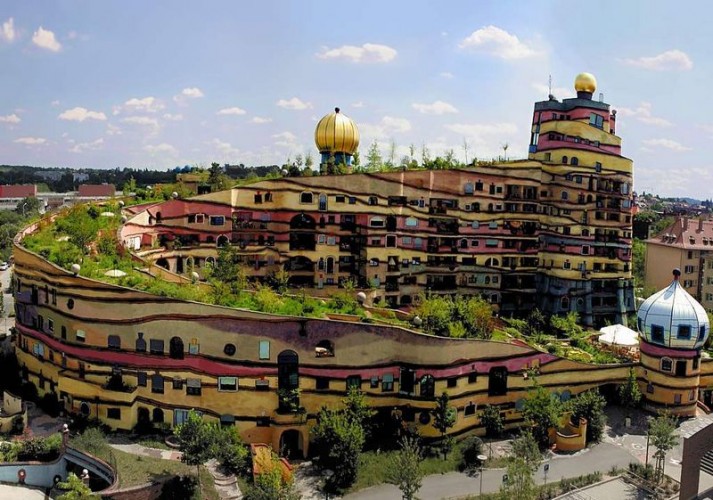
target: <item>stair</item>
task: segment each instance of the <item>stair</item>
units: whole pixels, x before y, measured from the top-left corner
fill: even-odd
[[[700,469],[713,477],[713,450],[706,453],[702,458],[700,464]]]

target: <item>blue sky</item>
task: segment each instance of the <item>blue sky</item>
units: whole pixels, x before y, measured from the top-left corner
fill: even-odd
[[[617,109],[624,154],[635,161],[635,188],[665,195],[711,196],[708,186],[713,185],[713,159],[707,148],[713,135],[709,98],[713,61],[707,52],[713,43],[709,24],[713,3],[654,2],[480,1],[239,2],[229,1],[2,1],[0,12],[0,163],[50,166],[163,168],[214,161],[251,164],[279,163],[309,151],[317,158],[312,135],[317,120],[337,106],[358,123],[362,136],[362,155],[376,138],[387,156],[391,140],[397,145],[397,160],[408,152],[408,144],[426,145],[433,157],[451,148],[462,159],[464,138],[469,143],[469,157],[491,158],[508,142],[508,156],[525,157],[533,102],[546,99],[549,74],[557,98],[571,96],[574,76],[583,70],[594,73],[605,100]]]

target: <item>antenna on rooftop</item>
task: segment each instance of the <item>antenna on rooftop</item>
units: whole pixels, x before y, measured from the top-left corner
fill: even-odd
[[[599,95],[599,102],[603,102],[604,98],[603,93],[600,92]]]
[[[548,81],[548,92],[551,96],[552,94],[552,78],[550,73]]]

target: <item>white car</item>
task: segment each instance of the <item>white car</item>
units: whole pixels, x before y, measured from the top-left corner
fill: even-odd
[[[6,262],[0,262],[0,271],[4,271],[8,269],[9,269],[9,264]]]

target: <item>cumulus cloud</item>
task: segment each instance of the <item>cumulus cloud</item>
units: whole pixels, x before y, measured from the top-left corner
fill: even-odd
[[[21,137],[14,140],[13,143],[24,144],[29,146],[36,145],[43,145],[47,143],[47,141],[45,138],[35,137]]]
[[[179,94],[173,97],[174,101],[179,104],[185,104],[188,100],[200,98],[204,97],[202,90],[197,87],[189,87],[183,89]]]
[[[633,117],[639,121],[646,124],[663,127],[672,126],[672,123],[665,119],[660,117],[653,116],[651,103],[647,102],[641,102],[637,108],[630,108],[622,107],[617,110],[619,115],[627,117]]]
[[[16,114],[14,113],[9,115],[3,115],[5,116],[0,115],[0,123],[16,124],[20,122],[21,118]]]
[[[650,139],[642,140],[642,144],[645,146],[644,151],[652,151],[653,149],[662,148],[667,149],[678,152],[688,151],[692,149],[683,145],[679,142],[671,139],[663,138],[659,138],[657,139]]]
[[[275,145],[279,147],[292,148],[296,146],[296,142],[297,138],[292,132],[287,131],[272,135],[275,140],[276,138]]]
[[[245,115],[247,112],[243,109],[239,107],[230,107],[228,108],[224,108],[220,110],[215,114],[219,115]]]
[[[121,119],[122,123],[144,126],[158,127],[159,125],[158,121],[154,118],[145,116],[132,116]]]
[[[472,32],[468,37],[463,39],[459,45],[461,49],[471,50],[484,53],[507,60],[520,59],[539,55],[539,52],[529,45],[523,42],[516,36],[496,26],[490,25]]]
[[[56,107],[60,105],[60,101],[58,100],[54,100],[51,102],[51,106],[54,107]]]
[[[365,105],[363,101],[359,101],[351,104],[352,107],[355,108],[363,108]]]
[[[62,46],[61,45],[56,38],[55,33],[49,30],[45,30],[43,27],[39,27],[37,31],[34,32],[32,39],[33,44],[41,48],[48,50],[52,52],[59,52]]]
[[[622,62],[627,65],[655,71],[685,71],[693,69],[693,62],[689,56],[684,52],[676,49],[672,49],[661,53],[657,55],[648,57],[630,58],[622,59]]]
[[[233,157],[233,158],[240,154],[240,150],[234,147],[229,143],[221,140],[215,137],[210,143],[217,152],[221,156],[221,160],[225,160],[226,158]]]
[[[57,117],[62,120],[82,122],[86,120],[93,120],[104,121],[107,119],[105,114],[102,112],[92,111],[87,109],[83,107],[77,107],[70,109],[66,110]]]
[[[413,103],[412,108],[419,112],[423,114],[431,114],[440,115],[452,113],[458,113],[458,110],[452,104],[439,100],[437,100],[432,103],[428,104],[424,103]]]
[[[92,142],[78,143],[68,150],[73,153],[81,153],[85,151],[93,150],[97,150],[102,148],[104,144],[104,138],[100,138]]]
[[[9,43],[13,42],[16,38],[17,35],[14,26],[14,20],[11,16],[7,21],[3,22],[0,28],[0,40],[3,40]]]
[[[392,61],[397,55],[397,51],[393,48],[386,45],[369,43],[366,43],[360,46],[346,45],[336,48],[331,48],[323,47],[321,52],[317,53],[317,58],[328,60],[345,60],[356,63],[384,63]]]
[[[268,117],[264,117],[256,116],[251,119],[251,123],[258,124],[264,124],[272,122],[272,119]]]
[[[115,109],[115,113],[120,111],[135,112],[144,112],[155,113],[164,109],[165,105],[158,99],[152,96],[141,98],[132,98],[126,101],[122,107]]]
[[[163,116],[164,119],[171,121],[179,121],[183,120],[183,115],[181,114],[177,114],[165,113]]]
[[[290,99],[279,99],[276,103],[277,106],[285,109],[296,110],[304,110],[312,107],[312,103],[304,101],[296,97],[294,97]]]
[[[538,94],[547,97],[550,93],[554,96],[559,99],[573,97],[575,96],[574,88],[560,87],[552,87],[551,92],[550,92],[550,88],[548,85],[541,83],[535,82],[530,86],[536,90]]]
[[[106,135],[110,136],[117,135],[122,135],[122,131],[120,128],[113,125],[109,123],[108,125],[107,123]]]
[[[157,145],[148,145],[144,146],[143,150],[153,156],[155,155],[176,156],[178,155],[178,150],[173,146],[167,143],[161,143]]]
[[[360,129],[365,137],[376,139],[386,139],[397,133],[404,133],[410,131],[412,128],[410,121],[404,118],[388,116],[384,116],[379,122],[374,124],[366,123],[360,125]]]

